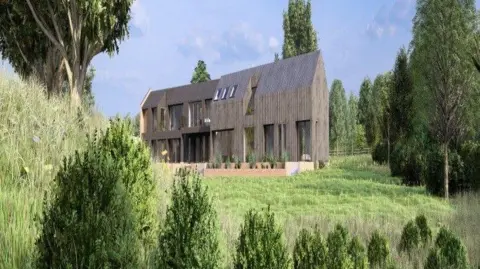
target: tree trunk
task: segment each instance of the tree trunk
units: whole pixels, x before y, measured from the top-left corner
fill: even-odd
[[[445,143],[444,146],[444,195],[447,200],[449,197],[449,170],[448,151],[448,143]]]

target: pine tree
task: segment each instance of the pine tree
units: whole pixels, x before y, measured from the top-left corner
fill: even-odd
[[[207,68],[205,62],[201,60],[199,60],[196,67],[195,67],[193,75],[191,81],[192,84],[203,82],[211,80],[210,75],[207,71]]]
[[[395,143],[401,138],[406,137],[412,130],[413,113],[414,109],[413,104],[413,97],[412,93],[413,89],[413,80],[408,65],[408,54],[403,46],[398,53],[393,73],[393,78],[389,101],[390,101],[391,113],[391,134],[392,142]]]
[[[284,59],[311,52],[317,50],[318,46],[317,41],[317,34],[313,26],[311,19],[311,0],[289,0],[288,9],[283,15],[284,44],[282,50],[282,58]]]
[[[348,146],[352,153],[353,154],[354,149],[356,145],[356,138],[358,131],[357,132],[358,126],[358,100],[356,96],[352,93],[351,93],[348,100],[346,123],[346,132],[347,136]]]
[[[329,99],[329,108],[330,112],[329,114],[330,118],[329,122],[330,126],[330,141],[331,147],[336,149],[338,151],[344,144],[347,139],[346,126],[347,128],[347,103],[344,89],[341,80],[335,79],[332,84]]]

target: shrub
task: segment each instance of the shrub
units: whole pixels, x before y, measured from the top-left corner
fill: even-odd
[[[225,162],[225,168],[228,169],[231,167],[231,162],[229,157],[227,155]]]
[[[128,186],[122,181],[124,173],[123,160],[116,159],[113,152],[104,151],[95,134],[93,141],[89,139],[87,150],[83,153],[76,152],[74,156],[64,160],[63,165],[54,179],[55,186],[52,192],[52,199],[49,205],[46,200],[41,225],[41,233],[36,242],[37,250],[36,268],[139,268],[139,259],[140,243],[137,236],[135,217],[132,206],[132,197],[127,191]]]
[[[469,267],[468,264],[466,250],[459,238],[455,236],[452,232],[443,227],[440,230],[435,242],[435,248],[431,251],[436,252],[436,260],[441,265],[437,268],[450,268],[465,269]],[[429,254],[429,258],[427,261],[431,258]]]
[[[130,121],[126,121],[119,118],[116,118],[110,121],[110,127],[106,130],[105,134],[100,140],[101,149],[106,153],[111,153],[113,157],[119,165],[119,177],[125,185],[126,190],[130,197],[133,206],[132,211],[136,220],[135,225],[135,230],[142,243],[144,250],[143,258],[148,258],[155,247],[157,239],[159,226],[157,210],[158,206],[158,196],[156,190],[156,186],[151,165],[151,160],[149,151],[143,143],[134,140],[131,135],[132,131],[132,126]]]
[[[366,254],[365,248],[358,237],[354,236],[351,241],[348,248],[348,254],[350,257],[353,265],[352,268],[355,269],[367,269],[368,267],[368,262]]]
[[[443,151],[437,147],[431,151],[428,155],[428,167],[426,175],[426,188],[429,193],[435,195],[439,196],[443,196],[444,192],[444,181],[443,177],[444,171],[444,156]],[[456,194],[457,192],[461,190],[460,186],[464,183],[463,170],[463,163],[458,153],[450,149],[449,154],[449,193],[452,195]]]
[[[247,156],[247,161],[252,169],[255,168],[256,162],[256,157],[254,153],[250,152]]]
[[[402,252],[407,252],[408,256],[410,257],[413,251],[417,248],[418,248],[420,241],[420,233],[419,229],[415,223],[414,221],[409,221],[404,227],[402,233],[399,245],[399,251]]]
[[[414,146],[409,145],[403,142],[398,142],[395,146],[391,154],[389,166],[392,174],[392,176],[401,176],[403,184],[410,186],[414,186],[423,185],[425,182],[425,175],[427,168],[426,156],[422,152]]]
[[[368,245],[368,261],[372,268],[383,268],[387,267],[390,253],[389,248],[388,240],[376,230],[372,235]]]
[[[328,251],[327,262],[327,268],[332,269],[338,269],[351,268],[352,262],[348,254],[348,232],[344,226],[337,224],[333,231],[330,232],[327,238],[327,247]]]
[[[460,151],[460,155],[464,165],[464,176],[465,182],[464,186],[461,186],[462,191],[476,191],[480,190],[480,142],[469,141],[463,144]]]
[[[420,239],[422,243],[424,246],[428,243],[429,243],[432,237],[432,233],[430,228],[428,225],[425,215],[421,214],[422,215],[418,215],[415,219],[416,226],[418,227]]]
[[[372,153],[372,157],[373,161],[379,164],[383,164],[387,163],[388,159],[388,144],[385,142],[383,141],[376,144]]]
[[[311,268],[320,269],[326,269],[326,264],[327,250],[323,239],[319,231],[317,229],[313,234],[306,229],[302,229],[299,234],[297,238],[294,246],[293,255],[293,269],[307,269]]]
[[[282,238],[282,231],[275,223],[274,214],[270,211],[270,206],[261,213],[254,210],[250,210],[246,213],[243,225],[242,224],[236,247],[236,254],[234,258],[234,269],[254,269],[273,268],[280,269],[289,268],[290,263],[286,246]]]
[[[216,214],[207,192],[207,188],[202,187],[201,180],[197,172],[186,168],[180,168],[175,175],[172,190],[171,206],[168,207],[164,226],[161,231],[159,239],[159,250],[157,264],[157,268],[218,268],[219,264],[219,249],[217,235],[216,218]]]
[[[428,254],[427,259],[424,266],[424,269],[437,269],[442,268],[440,264],[440,258],[437,251],[435,249],[431,249]]]

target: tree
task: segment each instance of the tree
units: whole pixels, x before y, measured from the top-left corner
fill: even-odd
[[[282,50],[282,58],[284,59],[311,52],[317,50],[317,34],[313,26],[311,19],[311,0],[289,0],[288,9],[283,15],[284,44]]]
[[[436,142],[442,147],[444,160],[443,166],[443,190],[445,198],[450,197],[448,188],[449,182],[449,145],[453,138],[461,132],[465,127],[463,120],[466,110],[464,104],[468,99],[469,93],[472,89],[474,69],[469,52],[472,48],[475,28],[475,6],[474,1],[438,0],[418,0],[414,21],[412,46],[415,52],[415,60],[419,67],[417,71],[419,75],[423,80],[425,90],[428,94],[431,105],[430,129]]]
[[[60,93],[64,68],[62,58],[59,52],[42,32],[38,28],[32,16],[24,16],[30,12],[25,2],[17,1],[8,1],[0,6],[0,50],[2,55],[2,59],[8,60],[14,70],[21,78],[26,79],[33,77],[39,82],[45,86],[49,95]]]
[[[28,0],[24,1],[12,1],[14,9],[18,8],[22,10],[22,14],[29,21],[33,18],[36,28],[51,42],[53,47],[60,53],[66,71],[72,104],[76,106],[80,105],[88,68],[93,57],[103,52],[110,54],[118,53],[120,43],[128,34],[128,23],[130,19],[130,8],[133,2],[132,0],[119,0],[111,1],[107,0],[65,1],[57,0],[51,1],[43,0],[37,1]],[[28,7],[24,9],[25,1]]]
[[[330,144],[334,146],[337,151],[338,151],[341,145],[343,146],[347,138],[346,127],[347,129],[347,103],[344,89],[341,80],[335,79],[332,84],[329,99],[329,106],[330,114],[329,112],[330,120],[329,118],[330,130]]]
[[[372,89],[372,95],[370,111],[370,118],[373,122],[372,133],[373,131],[375,144],[380,141],[387,144],[387,161],[389,164],[390,152],[390,144],[391,140],[390,136],[391,122],[391,112],[389,98],[389,94],[391,85],[392,77],[392,72],[388,72],[384,74],[380,74],[375,78],[374,83]]]
[[[354,148],[356,145],[356,141],[358,130],[358,98],[352,93],[351,93],[348,100],[347,112],[346,121],[346,130],[347,140],[353,155]]]
[[[279,54],[277,53],[275,53],[274,58],[274,62],[280,61],[279,60]]]
[[[373,146],[374,139],[372,129],[372,122],[370,118],[371,112],[370,114],[371,109],[370,108],[372,96],[372,83],[369,77],[365,77],[361,85],[359,93],[358,112],[358,120],[360,124],[364,127],[366,139],[368,146]]]
[[[414,115],[413,98],[412,91],[413,93],[413,79],[408,66],[408,56],[404,46],[398,52],[393,72],[393,76],[392,87],[390,87],[390,99],[389,97],[391,112],[391,140],[395,143],[401,138],[408,136],[413,131],[412,123]]]
[[[210,75],[207,71],[206,65],[204,61],[200,60],[199,60],[196,67],[195,67],[193,75],[191,81],[190,81],[192,84],[197,83],[208,81],[211,79],[210,76]]]

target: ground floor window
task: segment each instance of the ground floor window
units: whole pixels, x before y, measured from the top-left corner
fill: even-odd
[[[311,125],[309,120],[305,121],[298,121],[297,124],[297,138],[298,138],[297,142],[298,148],[299,160],[304,161],[310,161],[311,159]]]
[[[264,125],[264,150],[265,156],[273,156],[274,154],[274,125],[272,124],[268,124],[270,125]]]
[[[234,145],[233,136],[233,130],[224,130],[222,131],[218,131],[214,132],[214,138],[213,136],[214,144],[214,156],[213,156],[215,159],[219,157],[222,159],[222,162],[228,158],[231,158],[233,154],[233,143]]]
[[[277,157],[281,158],[285,155],[287,154],[286,145],[286,124],[279,124],[278,126],[278,130],[279,138],[278,140],[279,156]]]
[[[181,154],[181,148],[180,139],[170,139],[168,143],[169,143],[169,153],[168,151],[169,161],[172,162],[179,162],[181,161],[181,157],[180,152]]]
[[[246,161],[248,161],[248,156],[250,156],[254,154],[254,127],[248,127],[244,129],[244,154],[245,152],[244,159]]]

